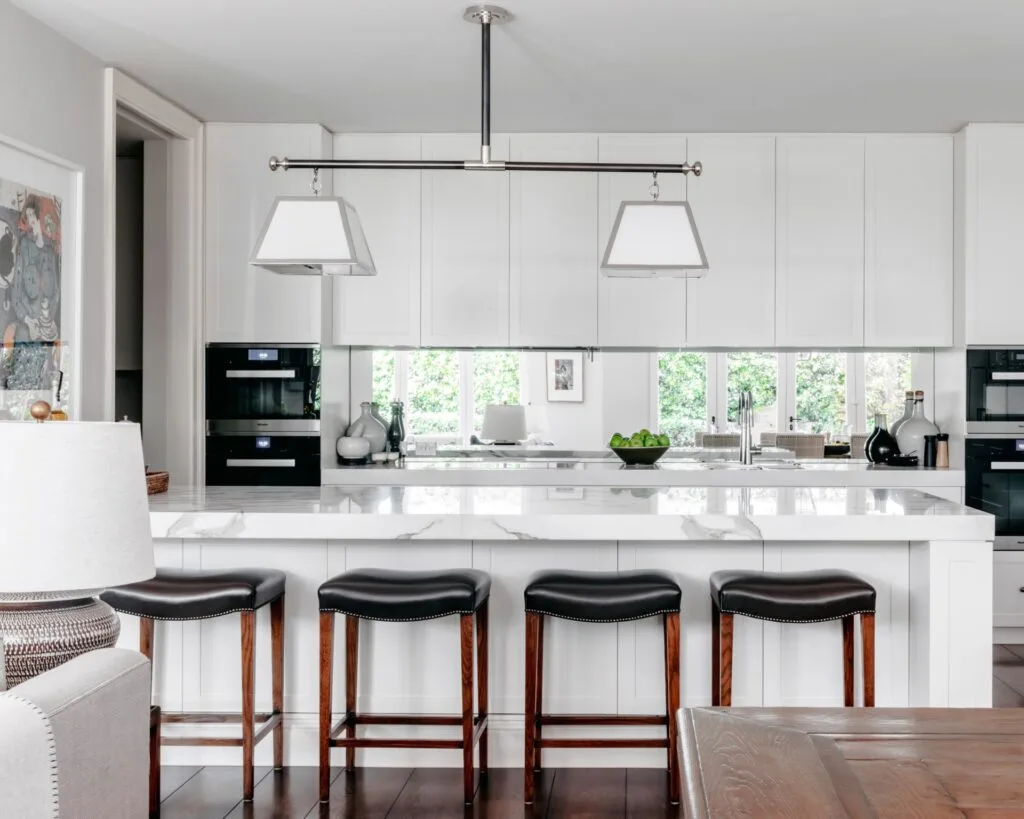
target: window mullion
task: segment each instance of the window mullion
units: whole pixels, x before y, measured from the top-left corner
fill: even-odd
[[[863,432],[866,415],[864,408],[866,404],[865,365],[865,353],[848,353],[847,358],[847,368],[846,372],[847,384],[847,423],[853,432]]]
[[[473,351],[463,350],[458,352],[459,384],[459,434],[464,445],[469,445],[473,432]]]

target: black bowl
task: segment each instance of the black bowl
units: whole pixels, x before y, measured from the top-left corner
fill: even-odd
[[[668,451],[669,447],[639,447],[617,448],[611,447],[612,451],[627,465],[653,465]]]

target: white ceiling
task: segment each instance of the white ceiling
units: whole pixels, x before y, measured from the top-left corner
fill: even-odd
[[[505,0],[516,20],[493,31],[493,127],[495,131],[953,131],[968,121],[1024,121],[1024,2],[1013,0]],[[479,128],[479,29],[463,21],[464,0],[13,0],[19,6],[204,119],[232,121],[319,121],[334,131],[473,131]]]

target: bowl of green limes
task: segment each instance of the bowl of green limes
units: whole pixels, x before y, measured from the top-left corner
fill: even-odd
[[[642,429],[627,438],[616,432],[609,441],[609,445],[613,452],[627,465],[653,465],[667,452],[670,446],[670,438],[664,434],[654,434],[646,429]]]

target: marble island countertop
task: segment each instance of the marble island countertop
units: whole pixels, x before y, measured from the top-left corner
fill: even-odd
[[[176,488],[150,499],[152,533],[154,538],[272,540],[583,541],[707,541],[722,540],[791,541],[991,541],[995,535],[993,517],[913,489],[784,487],[555,487],[326,486],[321,488],[250,488],[246,487]]]

